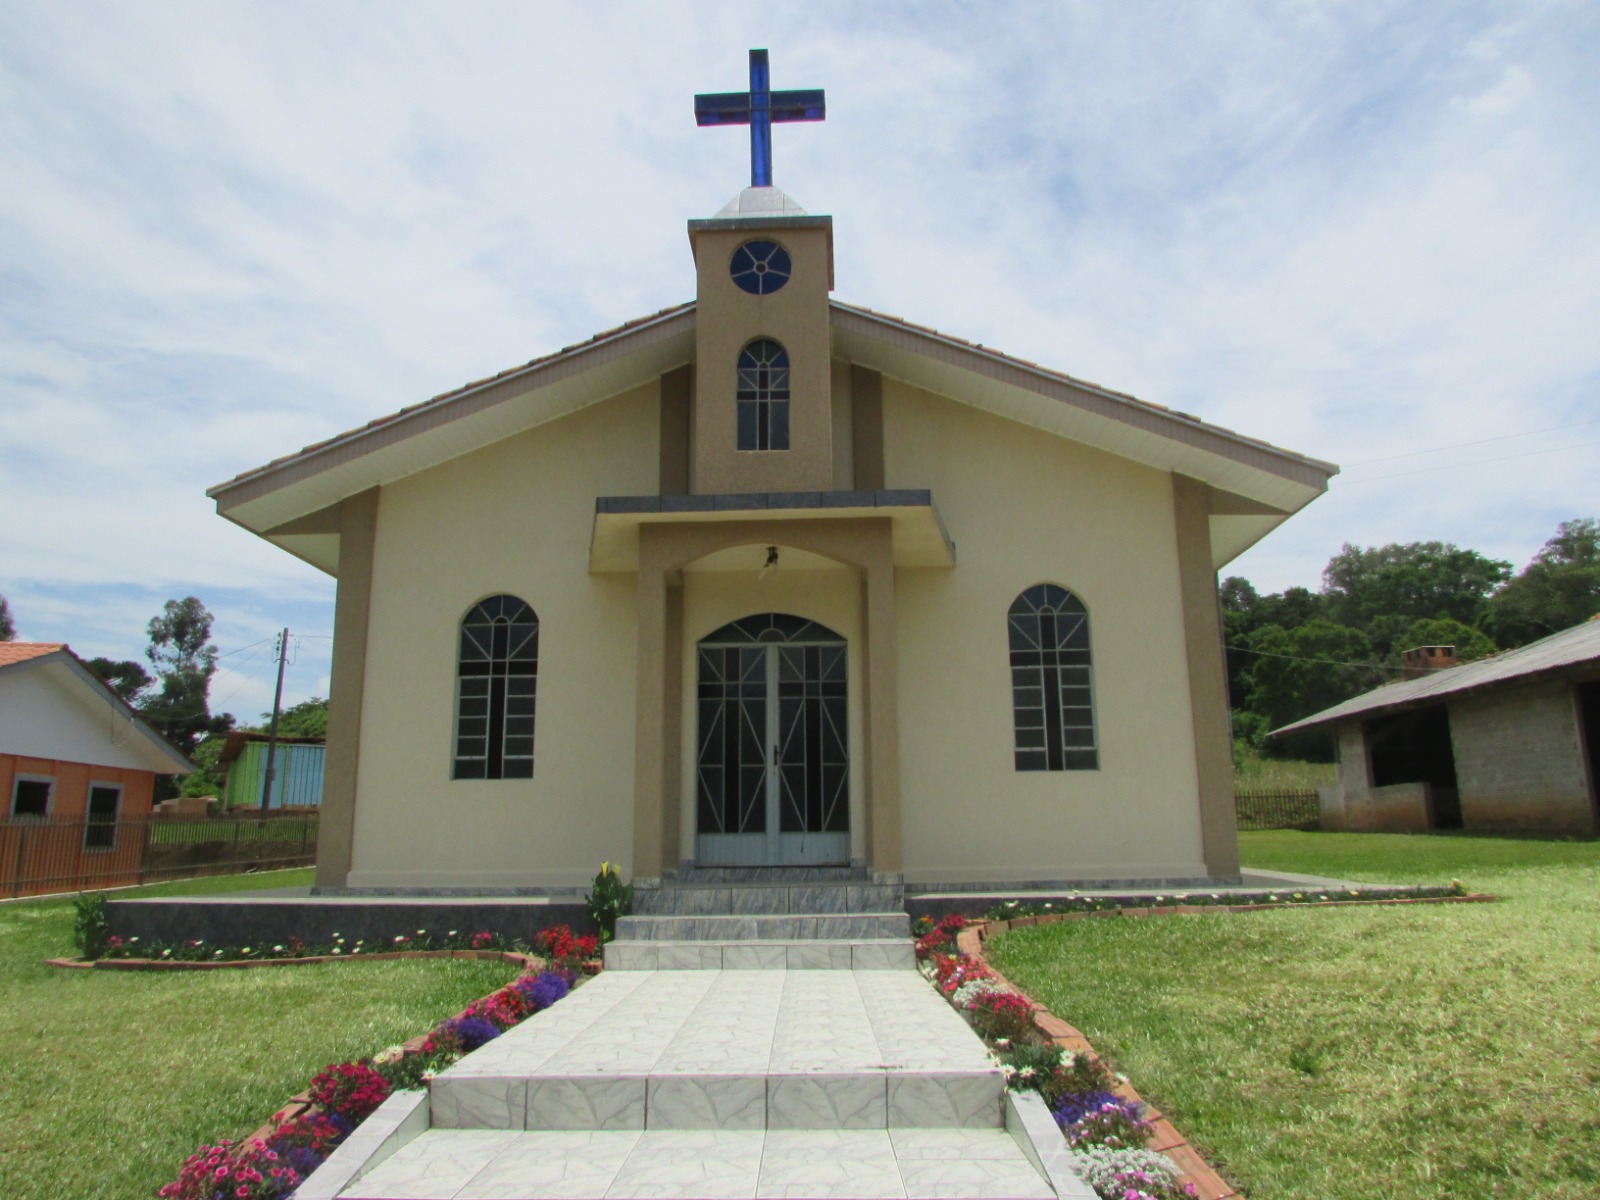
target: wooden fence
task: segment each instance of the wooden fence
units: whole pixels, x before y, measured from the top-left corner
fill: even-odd
[[[20,819],[0,824],[0,897],[13,897],[115,887],[201,875],[312,865],[315,861],[318,817],[314,812],[211,818],[187,818],[158,814],[107,821],[82,819]]]
[[[1313,789],[1235,789],[1235,806],[1238,830],[1300,829],[1313,830],[1320,828],[1320,813],[1317,791]]]

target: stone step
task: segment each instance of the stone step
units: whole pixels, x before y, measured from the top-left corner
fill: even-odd
[[[856,913],[651,915],[636,915],[618,918],[615,938],[622,941],[777,941],[822,940],[845,941],[910,937],[910,918],[905,912],[860,912]]]
[[[913,968],[915,964],[914,946],[907,938],[896,938],[848,941],[812,940],[784,941],[613,941],[604,948],[604,967],[611,971],[662,970],[876,970]]]
[[[776,867],[724,866],[720,867],[693,867],[663,873],[663,883],[694,884],[734,884],[899,881],[899,876],[875,878],[865,866],[798,866]]]
[[[713,915],[882,913],[903,911],[905,904],[904,885],[863,882],[803,883],[765,882],[734,884],[670,884],[657,888],[636,890],[633,910],[636,915]]]
[[[521,1200],[558,1196],[574,1200],[800,1196],[822,1198],[1010,1197],[1019,1200],[1054,1200],[1056,1193],[1014,1135],[1004,1129],[748,1130],[506,1131],[434,1129],[398,1147],[337,1194],[345,1200],[444,1200],[482,1198]]]
[[[430,1125],[435,1128],[562,1129],[999,1128],[1003,1123],[1003,1077],[976,1035],[915,971],[640,970],[604,972],[557,1005],[516,1027],[435,1077],[430,1084]]]

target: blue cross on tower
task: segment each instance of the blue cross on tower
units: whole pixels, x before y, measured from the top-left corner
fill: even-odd
[[[699,126],[748,124],[751,128],[751,187],[772,187],[771,125],[775,122],[820,121],[825,119],[824,90],[771,92],[767,49],[752,49],[749,53],[750,89],[745,93],[700,94],[695,97],[696,120]]]

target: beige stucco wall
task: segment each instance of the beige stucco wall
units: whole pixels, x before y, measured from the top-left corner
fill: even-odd
[[[929,489],[957,549],[954,570],[897,570],[904,859],[908,882],[1145,877],[1188,878],[1205,876],[1175,535],[1171,477],[884,379],[883,410],[887,487]],[[1005,614],[1019,592],[1038,582],[1055,582],[1075,592],[1089,609],[1100,766],[1096,771],[1016,772]]]
[[[680,794],[683,798],[679,840],[686,856],[694,853],[697,743],[695,690],[697,667],[696,647],[701,639],[731,621],[757,613],[783,612],[818,622],[846,639],[849,725],[851,858],[864,859],[864,809],[865,781],[862,629],[859,572],[844,566],[822,566],[810,555],[807,568],[783,567],[784,551],[780,550],[780,568],[765,580],[757,580],[754,566],[733,570],[686,570],[683,579],[683,659]],[[792,560],[802,556],[791,550],[786,556]]]
[[[692,487],[698,494],[827,490],[834,480],[833,411],[827,233],[821,228],[775,230],[707,230],[695,235],[697,272],[696,359]],[[785,451],[739,451],[736,440],[736,368],[739,352],[753,339],[772,337],[786,348],[790,362],[790,448]],[[786,285],[770,295],[756,296],[741,291],[729,276],[729,261],[740,244],[759,238],[782,244],[791,254],[794,274]]]
[[[658,488],[658,388],[653,384],[383,488],[377,525],[350,886],[525,886],[587,883],[602,860],[628,862],[632,844],[635,630],[633,577],[590,575],[587,561],[596,495],[648,494]],[[534,778],[530,780],[451,781],[456,633],[462,615],[481,599],[505,591],[532,604],[541,622]]]
[[[1596,830],[1595,811],[1589,792],[1572,683],[1558,680],[1464,696],[1449,703],[1449,719],[1463,820],[1466,828],[1590,833]]]

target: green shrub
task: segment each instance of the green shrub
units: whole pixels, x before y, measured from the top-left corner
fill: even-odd
[[[633,885],[623,883],[616,867],[606,861],[602,866],[594,881],[593,890],[585,896],[589,916],[595,927],[602,945],[614,939],[617,919],[632,913]]]
[[[82,893],[75,898],[74,943],[85,959],[94,960],[103,956],[110,935],[105,896],[101,893]]]

